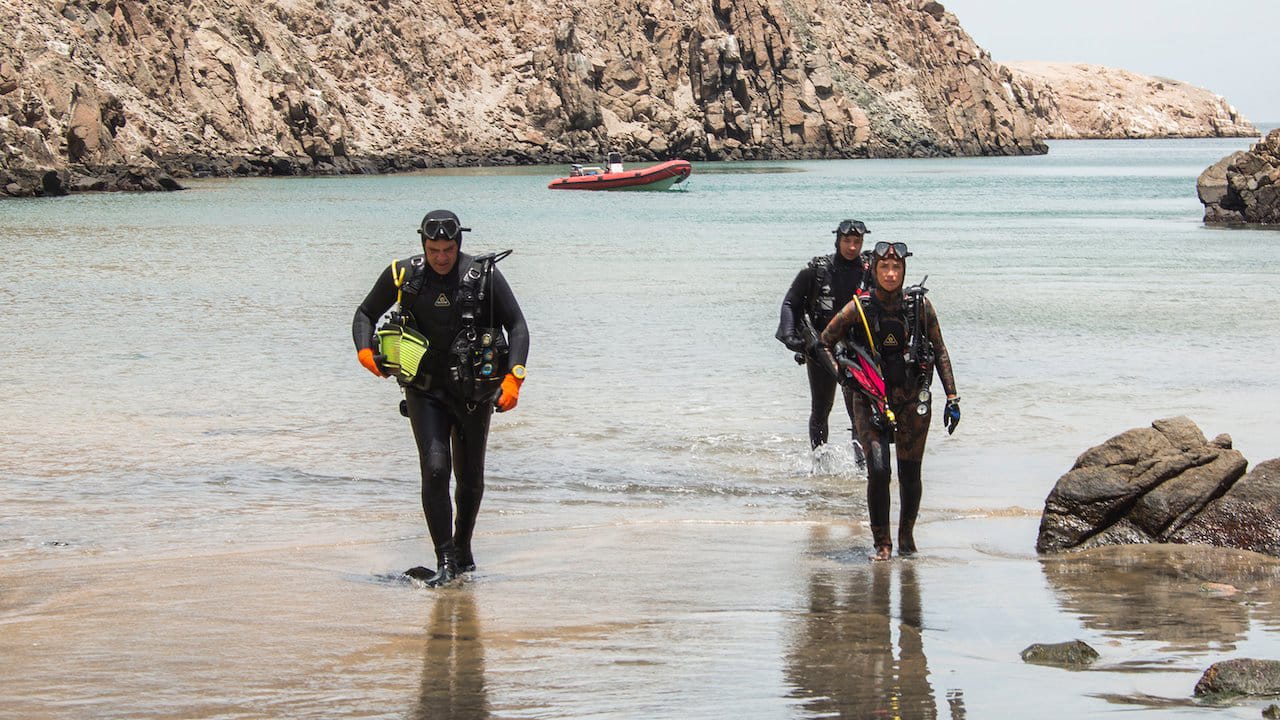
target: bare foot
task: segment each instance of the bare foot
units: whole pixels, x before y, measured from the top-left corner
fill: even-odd
[[[870,557],[874,561],[887,561],[891,559],[892,550],[891,546],[882,546],[877,548],[875,554]]]

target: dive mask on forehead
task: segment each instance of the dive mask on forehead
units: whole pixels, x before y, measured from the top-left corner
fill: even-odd
[[[857,220],[843,220],[834,232],[838,235],[844,235],[853,234],[864,235],[870,232],[863,221]]]
[[[873,252],[876,257],[884,257],[895,256],[901,259],[904,259],[912,255],[905,243],[899,242],[883,242],[876,242]]]
[[[445,217],[443,218],[425,218],[420,227],[419,232],[423,240],[458,240],[464,231],[470,231],[470,228],[462,227],[456,218]]]

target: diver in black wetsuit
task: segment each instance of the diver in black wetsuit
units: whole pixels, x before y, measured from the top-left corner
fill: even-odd
[[[828,441],[828,418],[834,402],[837,380],[814,359],[819,334],[838,310],[843,307],[857,294],[864,292],[870,280],[867,270],[868,257],[862,253],[863,237],[870,232],[861,220],[843,220],[836,229],[835,254],[814,257],[796,276],[782,303],[780,321],[775,337],[796,354],[796,361],[806,365],[811,397],[811,413],[809,419],[809,436],[812,449]],[[853,410],[846,396],[846,408],[852,424]],[[861,455],[854,432],[855,450]]]
[[[392,263],[380,276],[354,315],[353,336],[361,365],[380,378],[394,373],[406,392],[401,411],[409,417],[419,454],[422,482],[421,501],[438,562],[436,572],[418,566],[405,573],[433,587],[449,583],[461,573],[475,570],[471,541],[484,490],[484,462],[490,418],[495,406],[500,413],[516,407],[530,339],[525,319],[507,281],[493,264],[506,255],[473,257],[459,251],[464,230],[455,214],[444,209],[427,213],[419,229],[425,254]],[[374,324],[397,305],[387,328],[426,338],[427,349],[413,375],[396,363],[389,364]],[[451,469],[455,479],[456,523],[449,494]],[[398,357],[409,354],[397,349]]]
[[[941,333],[935,309],[920,285],[904,291],[905,259],[911,255],[905,243],[878,242],[872,252],[871,275],[875,292],[855,299],[840,310],[820,335],[821,355],[829,366],[835,364],[827,350],[839,342],[863,351],[879,365],[889,412],[880,412],[866,394],[847,383],[844,388],[847,398],[852,397],[855,429],[867,455],[867,500],[876,560],[889,560],[893,545],[890,533],[890,444],[896,445],[900,500],[899,555],[910,556],[917,551],[913,532],[922,496],[922,461],[932,413],[931,382],[935,369],[946,395],[942,424],[952,434],[962,416],[951,361]]]

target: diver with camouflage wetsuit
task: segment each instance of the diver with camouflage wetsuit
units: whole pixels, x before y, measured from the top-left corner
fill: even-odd
[[[880,365],[888,409],[879,408],[874,400],[850,381],[845,384],[846,397],[852,396],[855,429],[867,456],[867,499],[876,560],[889,560],[893,547],[889,526],[890,443],[896,445],[900,501],[898,536],[899,554],[906,556],[916,553],[914,530],[922,495],[921,466],[933,408],[929,387],[935,370],[946,394],[943,422],[950,434],[960,421],[960,407],[950,358],[941,333],[935,309],[919,285],[904,291],[905,259],[911,255],[905,243],[878,242],[871,254],[871,274],[874,291],[847,304],[821,333],[820,340],[825,352],[841,341],[851,350],[861,350]],[[836,357],[847,356],[843,348],[837,348]]]
[[[815,257],[795,277],[782,303],[779,325],[775,337],[794,353],[798,362],[806,365],[811,399],[811,411],[809,419],[809,440],[813,449],[827,442],[829,417],[834,401],[837,380],[813,358],[818,346],[818,336],[839,308],[843,307],[858,293],[864,291],[869,282],[866,265],[869,259],[862,252],[864,236],[870,232],[861,220],[843,220],[836,229],[835,253]],[[846,411],[853,422],[853,409],[846,394]]]

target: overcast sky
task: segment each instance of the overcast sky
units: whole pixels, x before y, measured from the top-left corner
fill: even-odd
[[[1000,63],[1029,60],[1091,63],[1180,80],[1212,91],[1224,97],[1251,122],[1280,124],[1280,0],[940,0],[972,37]]]

